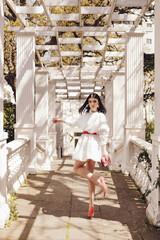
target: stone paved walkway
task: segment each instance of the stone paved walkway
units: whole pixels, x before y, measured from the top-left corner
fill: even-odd
[[[18,192],[17,207],[19,214],[18,219],[12,222],[10,227],[4,229],[0,229],[0,240],[160,240],[160,230],[149,227],[146,223],[146,219],[145,215],[146,205],[139,197],[140,194],[137,190],[133,182],[129,176],[125,176],[121,173],[105,171],[97,165],[95,171],[97,174],[105,176],[110,182],[108,184],[108,190],[106,198],[104,200],[102,191],[96,186],[95,214],[95,218],[91,220],[87,218],[88,206],[88,191],[87,180],[73,174],[72,170],[73,166],[73,161],[69,158],[56,160],[53,164],[52,171],[40,173],[36,175],[29,175],[27,185],[20,188]]]

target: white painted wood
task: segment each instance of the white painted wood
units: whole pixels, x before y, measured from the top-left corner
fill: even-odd
[[[142,26],[138,26],[135,31],[135,28],[124,24],[120,24],[117,26],[112,26],[108,28],[109,27],[87,27],[89,26],[79,27],[75,26],[71,27],[65,27],[61,26],[53,27],[38,27],[40,26],[32,27],[33,26],[25,27],[15,27],[9,26],[8,29],[9,31],[13,31],[17,32],[21,31],[30,32],[37,32],[52,31],[65,32],[69,31],[74,32],[105,32],[106,34],[107,30],[109,32],[122,32],[122,33],[131,31],[133,30],[134,32],[142,32],[143,30]]]
[[[83,49],[84,51],[99,50],[105,50],[105,44],[100,45],[98,44],[94,45],[83,45]],[[124,44],[125,42],[125,40],[123,39],[117,39],[111,38],[108,40],[108,44]]]
[[[56,45],[36,45],[36,50],[58,50],[58,46]]]
[[[108,40],[108,44],[125,44],[125,39],[123,38],[109,38]]]
[[[112,17],[112,21],[117,21],[115,22],[124,21],[135,21],[137,19],[137,15],[135,14],[113,14]]]
[[[40,57],[40,60],[43,62],[55,62],[60,61],[60,57]]]
[[[105,45],[103,45],[105,44],[101,45],[95,44],[97,45],[83,45],[83,50],[86,51],[91,51],[98,50],[96,51],[100,50],[104,50],[105,49]]]
[[[56,94],[55,90],[56,88],[56,84],[52,82],[53,83],[49,83],[49,109],[48,116],[49,132],[49,137],[50,141],[49,148],[49,158],[52,162],[53,159],[57,157],[57,152],[56,148],[57,142],[57,136],[56,138],[57,133],[55,128],[55,124],[53,124],[53,118],[56,117]]]
[[[2,0],[0,0],[0,50],[1,48],[0,53],[0,139],[3,139],[3,115],[4,117],[3,111],[3,107],[4,91],[4,4]]]
[[[104,66],[100,69],[103,71],[116,71],[117,70],[117,66],[116,66],[110,65],[112,66]]]
[[[109,133],[112,137],[113,127],[113,82],[111,81],[107,81],[105,84],[105,106],[107,111],[106,115],[108,124],[110,129],[110,133]]]
[[[7,158],[6,145],[7,133],[3,133],[3,115],[4,117],[3,110],[3,106],[4,92],[3,94],[4,78],[3,74],[4,66],[4,1],[0,0],[0,50],[1,48],[0,55],[0,228],[4,228],[5,224],[9,219],[10,210],[9,207],[7,200]]]
[[[124,137],[124,133],[123,129],[125,112],[125,74],[115,73],[112,77],[113,87],[112,91],[113,89],[112,95],[113,93],[113,98],[108,100],[110,103],[112,100],[112,107],[113,115],[112,122],[113,120],[112,137],[111,149],[112,155],[112,169],[116,170],[120,170],[121,163],[123,159],[122,157],[123,155],[116,152],[115,149],[123,143]],[[117,120],[118,118],[118,122]]]
[[[81,44],[82,41],[81,38],[59,38],[59,43],[62,44],[68,44],[72,43]]]
[[[126,108],[127,106],[126,112],[127,110],[126,115],[125,124],[130,125],[137,123],[136,124],[136,125],[143,126],[143,34],[131,34],[131,33],[127,35],[126,42],[126,95]]]
[[[159,176],[159,165],[158,161],[160,158],[160,123],[160,94],[159,90],[160,88],[160,80],[159,76],[160,72],[160,66],[159,62],[160,54],[160,30],[159,26],[160,20],[160,1],[156,0],[155,3],[155,112],[154,125],[155,123],[154,133],[152,136],[152,184],[156,183]],[[159,204],[160,200],[160,186],[158,185],[151,193],[151,200],[147,208],[147,216],[151,222],[155,225],[160,226],[160,208]]]
[[[131,156],[130,147],[130,140],[132,136],[139,137],[143,139],[144,137],[144,133],[143,110],[143,33],[128,33],[126,36],[126,60],[125,67],[126,65],[125,80],[125,114],[124,137],[124,156],[122,164],[122,172],[130,171],[130,160]]]
[[[4,133],[3,140],[1,137],[0,142],[0,163],[1,161],[0,168],[0,228],[4,228],[6,223],[7,223],[9,219],[10,211],[9,205],[7,199],[7,180],[8,175],[7,162],[7,155],[6,146],[7,134],[5,135]],[[1,0],[0,2],[0,6],[2,7]]]
[[[82,53],[81,52],[71,51],[61,51],[61,55],[64,56],[81,56]]]
[[[85,6],[87,7],[81,7],[81,14],[109,14],[111,9],[110,7],[91,7],[87,6],[89,7]]]
[[[96,71],[98,68],[98,66],[94,66],[94,69],[93,66],[83,66],[81,69],[82,72],[96,72]]]
[[[124,56],[124,52],[114,52],[108,51],[105,53],[105,57],[123,57]]]
[[[35,96],[35,115],[36,133],[36,138],[39,139],[48,139],[48,72],[36,72],[35,79],[35,90],[36,88]]]
[[[16,74],[17,72],[16,81],[16,125],[14,125],[15,131],[15,138],[28,138],[30,139],[29,170],[30,173],[36,173],[36,140],[35,129],[34,106],[34,90],[35,68],[35,38],[34,33],[18,33],[17,36],[17,55]]]
[[[116,7],[140,7],[147,6],[148,2],[148,0],[138,1],[140,0],[118,0],[116,4]]]
[[[110,33],[108,32],[106,36],[105,45],[104,50],[102,55],[102,59],[100,63],[99,67],[96,72],[95,76],[95,80],[96,79],[100,70],[104,63],[106,50],[107,50],[108,41],[109,35]],[[116,0],[113,0],[111,4],[110,11],[109,15],[107,19],[107,24],[108,30],[111,25],[111,20],[114,10],[116,2]]]
[[[34,124],[34,84],[35,64],[34,60],[35,52],[35,48],[34,35],[32,34],[18,34],[17,39],[17,66],[16,71],[17,75],[16,102],[17,102],[16,123],[21,125],[26,124]],[[22,101],[22,97],[23,95],[23,99]]]
[[[27,7],[25,6],[16,6],[16,13],[19,14],[43,14],[44,12],[44,8],[41,6],[31,6]]]
[[[50,17],[52,21],[79,21],[79,14],[51,14]]]
[[[78,6],[78,0],[53,0],[55,1],[51,0],[46,0],[44,1],[47,7],[48,6]]]
[[[87,32],[83,32],[83,36],[87,36],[85,37],[90,36],[106,36],[107,34],[107,32],[97,32],[99,31],[93,32],[95,31],[91,32],[93,31],[89,31]]]
[[[13,12],[25,27],[26,25],[26,21],[24,17],[18,14],[16,10],[17,10],[15,3],[11,0],[5,0],[6,2],[9,6]]]
[[[55,25],[54,22],[52,22],[50,15],[51,15],[50,12],[50,10],[48,6],[47,8],[44,2],[44,0],[41,0],[41,3],[43,7],[45,13],[52,27],[53,26]]]
[[[83,62],[100,62],[102,58],[103,57],[83,57]]]
[[[160,135],[160,101],[160,90],[159,92],[160,86],[160,82],[159,78],[160,74],[160,67],[159,63],[160,55],[160,47],[159,49],[160,43],[160,31],[158,25],[159,27],[159,18],[160,20],[159,14],[160,8],[160,4],[157,0],[156,2],[156,8],[155,29],[155,98],[156,96],[155,101],[155,134]]]
[[[39,36],[55,36],[55,32],[53,31],[35,31],[36,35]]]

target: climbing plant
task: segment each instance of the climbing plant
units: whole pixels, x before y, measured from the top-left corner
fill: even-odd
[[[15,104],[12,103],[6,100],[4,102],[4,129],[8,134],[8,139],[7,141],[9,142],[13,140],[14,140],[14,128],[13,126],[16,120],[15,117],[16,112],[16,108]]]

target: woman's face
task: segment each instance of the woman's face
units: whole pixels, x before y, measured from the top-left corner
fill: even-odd
[[[90,97],[92,98],[89,98],[88,103],[90,108],[92,112],[96,112],[99,110],[97,109],[99,104],[98,99],[94,98]]]

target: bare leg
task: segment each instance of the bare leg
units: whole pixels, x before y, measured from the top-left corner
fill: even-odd
[[[103,183],[102,182],[99,176],[97,176],[90,172],[89,171],[86,166],[85,168],[84,165],[84,164],[88,161],[84,162],[77,160],[75,160],[74,168],[74,172],[82,177],[86,178],[90,181],[94,183],[94,184],[99,186],[100,188],[104,190],[105,188],[106,190],[106,185]]]
[[[94,207],[94,203],[95,191],[95,183],[91,182],[93,181],[88,180],[89,195],[90,202],[89,207],[90,210],[90,207]],[[91,173],[93,173],[95,165],[95,162],[92,160],[87,160],[86,165],[87,170]]]

